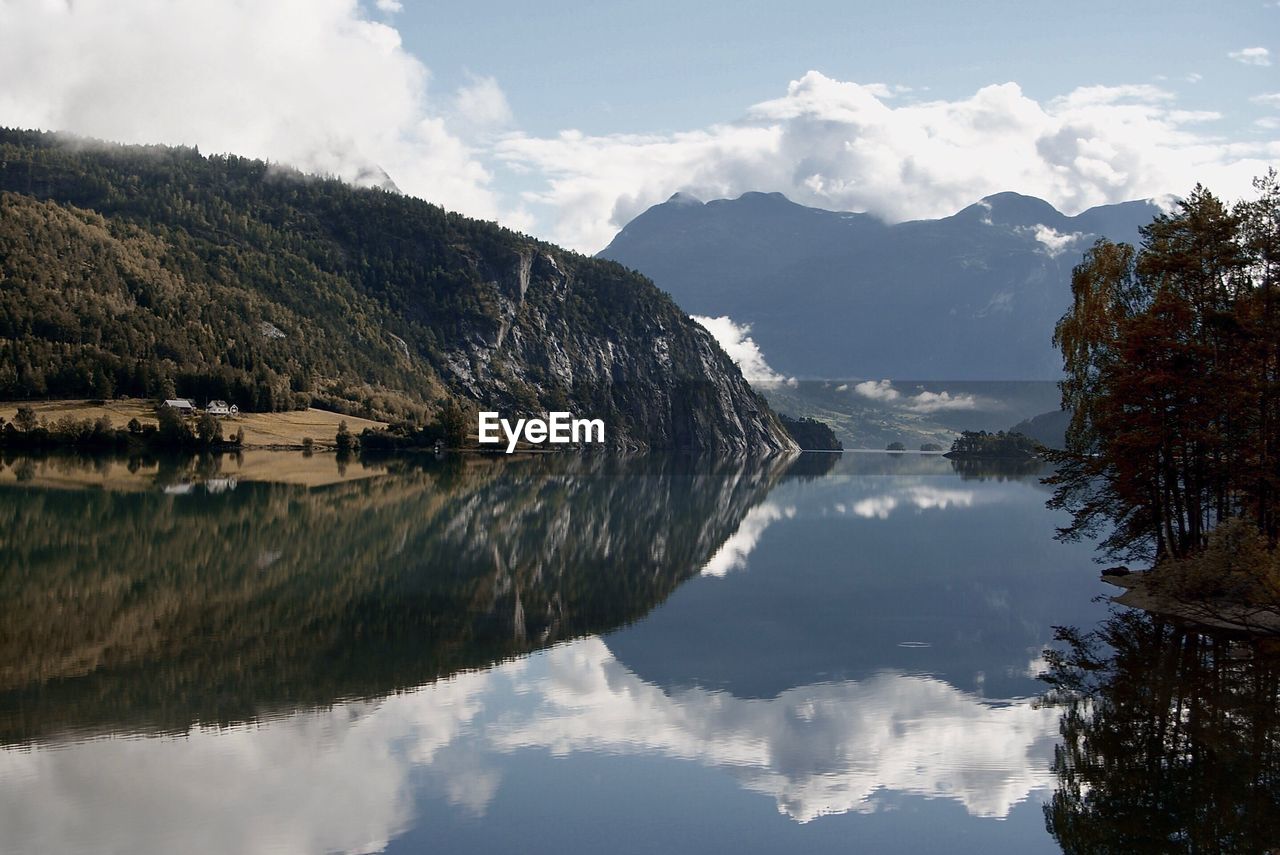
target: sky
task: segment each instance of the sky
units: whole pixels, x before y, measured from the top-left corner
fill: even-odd
[[[367,0],[0,0],[0,125],[65,131],[121,142],[182,144],[258,157],[352,180],[384,169],[404,192],[586,252],[597,252],[633,217],[679,190],[707,200],[775,190],[807,206],[869,212],[890,221],[949,215],[988,194],[1010,190],[1043,197],[1068,214],[1103,203],[1184,194],[1198,181],[1230,200],[1250,195],[1250,180],[1280,159],[1280,0],[1225,2],[787,2],[513,2],[455,3]]]

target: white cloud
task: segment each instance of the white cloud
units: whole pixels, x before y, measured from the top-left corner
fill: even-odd
[[[900,393],[892,387],[891,381],[886,380],[860,382],[854,386],[855,393],[869,399],[881,401],[894,401],[901,397]]]
[[[871,83],[866,85],[867,90],[876,96],[877,98],[886,99],[892,98],[896,96],[910,93],[914,91],[912,87],[898,84]]]
[[[739,325],[735,323],[727,316],[714,317],[690,316],[699,324],[709,331],[729,357],[737,364],[746,380],[752,383],[764,383],[795,382],[785,378],[769,366],[758,346],[750,336],[751,326],[747,324]]]
[[[1192,72],[1185,75],[1184,80],[1189,83],[1195,84],[1203,80],[1203,75],[1196,72]]]
[[[1044,198],[1069,214],[1096,204],[1185,192],[1199,180],[1225,197],[1250,195],[1251,179],[1280,157],[1280,141],[1264,133],[1233,141],[1203,128],[1217,113],[1178,109],[1176,95],[1149,84],[1083,87],[1045,102],[1027,97],[1015,82],[992,85],[955,100],[903,99],[906,87],[838,81],[812,71],[790,84],[783,96],[745,108],[740,120],[674,133],[589,135],[570,129],[542,139],[515,130],[511,107],[496,80],[478,76],[455,93],[431,91],[428,67],[404,49],[398,31],[386,20],[403,5],[397,0],[271,0],[210,3],[200,0],[76,0],[3,0],[0,11],[0,124],[61,130],[125,142],[199,145],[202,150],[262,157],[353,180],[385,170],[403,191],[460,211],[542,235],[582,251],[598,251],[629,219],[681,189],[707,199],[737,196],[748,190],[780,191],[799,202],[829,209],[867,211],[891,221],[948,215],[994,191],[1015,190]],[[497,165],[530,189],[516,197],[500,196],[490,167]],[[1242,62],[1270,63],[1265,47],[1237,51]]]
[[[933,677],[882,674],[863,681],[833,682],[789,689],[772,698],[746,699],[698,688],[668,692],[642,681],[620,665],[598,639],[575,643],[574,659],[564,647],[549,655],[549,670],[537,693],[542,702],[527,719],[497,724],[492,733],[494,745],[507,750],[541,748],[558,755],[576,752],[659,755],[693,761],[729,773],[746,789],[773,797],[779,813],[801,823],[829,814],[877,812],[884,791],[955,800],[973,816],[1002,817],[1033,792],[1047,790],[1054,780],[1050,767],[1059,711],[1027,701],[990,705]]]
[[[1051,768],[1059,711],[1031,700],[986,701],[930,676],[883,673],[861,681],[835,681],[795,687],[770,698],[743,698],[697,687],[667,690],[645,682],[621,664],[599,637],[588,637],[479,672],[466,673],[374,702],[349,702],[233,728],[198,726],[178,736],[57,742],[0,751],[0,847],[19,852],[181,852],[196,855],[382,851],[404,830],[422,822],[417,806],[424,795],[436,795],[474,817],[486,813],[501,783],[505,754],[533,749],[561,756],[582,752],[645,756],[700,764],[774,800],[778,812],[799,823],[842,812],[875,813],[886,791],[951,800],[976,817],[1003,817],[1034,793],[1047,793],[1054,781]]]
[[[906,493],[913,505],[920,510],[939,509],[944,510],[951,507],[964,508],[972,507],[975,503],[976,495],[974,491],[942,488],[924,485],[907,488]]]
[[[1045,651],[1041,650],[1033,656],[1024,670],[1019,676],[1023,676],[1030,679],[1038,679],[1050,671],[1051,667],[1049,662],[1045,655]]]
[[[1273,107],[1280,107],[1280,92],[1264,93],[1253,96],[1249,99],[1253,102],[1261,105]]]
[[[413,821],[413,795],[409,775],[414,766],[434,764],[448,769],[450,749],[479,711],[493,676],[478,671],[443,680],[412,696],[394,697],[383,702],[353,702],[232,729],[198,725],[179,735],[138,739],[103,739],[38,746],[25,751],[0,750],[0,850],[53,852],[180,852],[192,855],[265,855],[269,853],[380,852]],[[456,756],[443,788],[449,802],[473,813],[475,780],[483,781],[484,765],[473,760],[459,770]]]
[[[5,125],[69,131],[120,142],[198,145],[205,152],[228,152],[288,163],[307,171],[353,179],[381,168],[406,192],[476,216],[494,218],[501,210],[479,156],[446,123],[449,99],[436,106],[428,97],[429,70],[403,48],[398,31],[388,24],[368,18],[358,0],[282,0],[212,3],[201,0],[150,2],[8,0],[0,5],[0,119]],[[483,100],[474,90],[458,95],[467,106],[482,103],[492,112],[497,99],[486,81]],[[383,1],[377,7],[387,13],[400,4]]]
[[[1264,47],[1249,47],[1237,51],[1233,51],[1228,54],[1229,58],[1237,61],[1243,64],[1262,67],[1267,67],[1271,65],[1270,53],[1268,49]]]
[[[701,570],[702,576],[723,577],[731,572],[745,568],[749,557],[766,529],[776,521],[796,516],[795,506],[783,507],[771,502],[766,502],[753,508],[745,515],[734,534],[726,540]]]
[[[1195,127],[1215,118],[1214,112],[1179,110],[1173,94],[1152,85],[1090,86],[1042,103],[1029,97],[1014,83],[986,86],[965,99],[901,102],[888,100],[883,86],[842,82],[812,71],[790,84],[785,96],[749,107],[740,121],[669,134],[591,136],[572,130],[547,139],[512,133],[494,147],[501,162],[544,175],[546,184],[523,197],[547,221],[554,239],[585,251],[599,250],[628,220],[680,189],[704,199],[735,197],[748,190],[780,191],[801,203],[829,209],[868,211],[891,221],[948,215],[984,196],[1009,189],[1038,196],[1070,214],[1098,204],[1188,191],[1198,180],[1225,197],[1249,195],[1252,178],[1280,155],[1280,140],[1234,142]]]
[[[977,400],[973,395],[965,393],[952,394],[945,391],[938,393],[927,391],[921,391],[907,400],[906,409],[920,413],[932,413],[941,411],[962,410],[974,410],[977,405]]]
[[[504,92],[493,77],[473,77],[469,83],[459,89],[454,98],[454,113],[463,126],[474,131],[486,131],[499,129],[509,126],[515,119]]]
[[[965,393],[952,394],[946,391],[935,393],[924,389],[913,395],[904,397],[898,390],[894,389],[890,380],[884,379],[877,381],[865,381],[854,385],[854,392],[869,399],[886,403],[900,402],[898,405],[907,410],[924,414],[947,410],[969,410],[977,408],[977,400],[973,395]]]
[[[850,505],[836,504],[836,511],[843,513],[846,508],[856,516],[866,519],[887,519],[900,507],[913,507],[918,511],[973,507],[978,497],[974,491],[940,488],[929,485],[914,485],[886,493],[865,497]]]
[[[862,499],[854,503],[851,508],[853,514],[866,519],[887,519],[898,506],[899,501],[895,496],[886,495],[884,496],[875,496]]]
[[[1079,108],[1128,103],[1155,103],[1172,101],[1175,97],[1172,93],[1162,88],[1146,84],[1107,85],[1096,85],[1079,87],[1068,94],[1054,100],[1054,104],[1060,107]]]

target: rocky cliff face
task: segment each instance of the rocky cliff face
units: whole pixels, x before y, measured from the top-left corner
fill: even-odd
[[[71,147],[53,135],[0,129],[0,279],[15,284],[0,294],[0,397],[100,397],[167,393],[234,400],[244,409],[279,409],[314,404],[385,418],[429,416],[447,395],[512,418],[558,410],[604,421],[611,446],[729,452],[792,449],[795,444],[712,338],[648,280],[612,262],[587,257],[393,193],[290,173],[260,161],[201,155],[194,150],[79,142]]]
[[[486,314],[471,320],[463,334],[444,344],[440,379],[462,396],[491,408],[529,412],[568,408],[578,416],[605,419],[608,445],[626,448],[671,448],[733,453],[757,450],[788,450],[796,447],[766,403],[747,383],[711,336],[650,285],[620,268],[536,244],[470,260]]]

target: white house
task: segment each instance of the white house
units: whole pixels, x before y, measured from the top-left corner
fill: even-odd
[[[226,416],[238,414],[238,407],[234,405],[230,405],[226,402],[221,400],[213,400],[208,403],[205,410],[207,414],[214,416]]]

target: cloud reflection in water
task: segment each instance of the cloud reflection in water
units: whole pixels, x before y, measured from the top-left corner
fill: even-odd
[[[198,728],[180,737],[99,739],[3,751],[0,763],[0,839],[21,851],[181,851],[189,853],[375,852],[413,823],[413,789],[422,785],[468,815],[484,815],[502,784],[504,757],[519,751],[543,751],[570,761],[579,752],[659,757],[722,769],[747,789],[771,797],[782,814],[803,823],[828,814],[877,811],[888,792],[952,799],[976,817],[1004,817],[1018,803],[1048,784],[1058,713],[1026,701],[991,704],[933,677],[886,673],[864,680],[795,687],[774,698],[748,699],[699,688],[668,691],[643,681],[615,659],[602,638],[589,637],[480,672],[468,672],[382,701],[351,703],[233,729]]]

